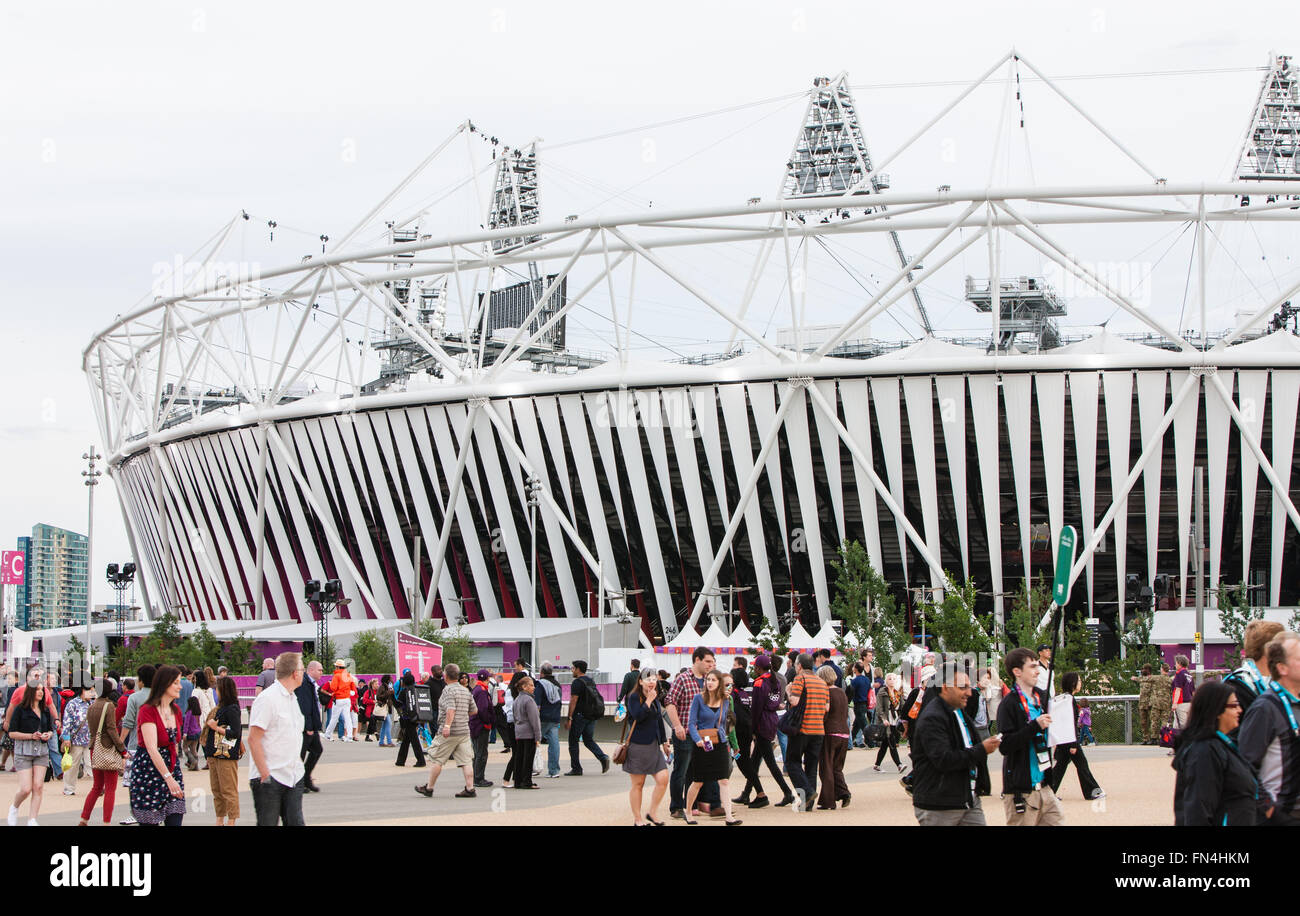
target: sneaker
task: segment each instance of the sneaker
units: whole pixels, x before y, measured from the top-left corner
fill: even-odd
[[[670,811],[670,817],[674,819],[678,819],[682,820],[686,819],[685,816],[685,812],[681,809],[675,809]]]
[[[75,795],[75,790],[70,786],[68,786],[63,789],[63,796],[70,796]]]
[[[478,796],[474,788],[468,788],[456,793],[455,797],[460,798],[475,798]]]
[[[572,770],[566,772],[564,775],[569,776],[582,776],[583,772],[580,770],[574,770],[570,769]]]
[[[119,824],[124,826],[128,826],[137,825],[138,821],[132,816],[128,816],[128,817],[120,821]]]
[[[28,823],[27,821],[27,826],[39,826],[38,822],[36,818],[29,818]]]
[[[874,772],[881,772],[881,766],[878,764],[872,766],[872,768]]]
[[[328,734],[330,735],[326,735],[326,740],[330,742],[335,742],[336,738],[333,734]]]
[[[747,807],[751,809],[760,809],[768,806],[770,802],[766,796],[758,797],[748,803]]]
[[[557,772],[558,773],[551,773],[547,774],[547,778],[553,779],[560,778],[562,774]]]
[[[483,781],[477,781],[473,784],[476,788],[481,787],[485,788],[487,787],[491,787],[494,785],[493,781],[481,780]]]
[[[18,821],[19,813],[19,809],[11,805],[9,809],[7,821],[8,826],[16,826]]]
[[[601,759],[601,768],[602,774],[607,773],[610,768],[610,758],[606,757]]]
[[[1090,796],[1090,800],[1096,800],[1101,799],[1106,797],[1106,794],[1103,789],[1099,788]]]

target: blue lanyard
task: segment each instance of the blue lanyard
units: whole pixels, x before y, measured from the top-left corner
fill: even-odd
[[[967,748],[973,747],[973,742],[970,734],[965,722],[963,714],[961,710],[954,710],[953,712],[959,723]]]
[[[1235,751],[1239,749],[1236,741],[1228,735],[1220,731],[1216,731],[1217,736]]]
[[[1300,701],[1277,681],[1271,681],[1269,685],[1282,701],[1283,707],[1295,736],[1300,739],[1300,724],[1298,724],[1292,708],[1292,704],[1300,705]]]
[[[1254,661],[1248,658],[1243,664],[1243,668],[1247,669],[1249,675],[1253,682],[1257,696],[1263,693],[1267,686],[1269,681],[1263,677]]]

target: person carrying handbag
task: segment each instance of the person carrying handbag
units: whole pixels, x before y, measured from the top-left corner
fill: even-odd
[[[662,698],[659,693],[658,673],[651,667],[643,668],[637,682],[624,697],[627,714],[623,723],[623,734],[612,758],[631,778],[629,798],[635,826],[664,825],[657,815],[669,783],[668,752],[671,746],[668,739],[669,731]],[[644,783],[648,775],[655,781],[649,811],[642,815]]]
[[[204,736],[204,752],[208,761],[208,768],[217,826],[234,826],[240,814],[238,787],[238,761],[243,755],[241,712],[235,682],[228,676],[217,680],[218,704],[205,721]]]
[[[87,826],[97,801],[103,797],[103,824],[111,825],[116,789],[125,764],[126,745],[119,736],[116,722],[115,703],[108,694],[108,685],[101,680],[98,688],[99,698],[91,706],[87,715],[88,732],[92,736],[89,750],[92,785],[80,815],[79,826]]]

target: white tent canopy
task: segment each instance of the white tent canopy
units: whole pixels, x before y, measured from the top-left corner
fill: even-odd
[[[801,651],[810,650],[816,646],[814,638],[807,631],[800,622],[796,621],[789,631],[787,639],[787,646],[791,649],[797,649]]]

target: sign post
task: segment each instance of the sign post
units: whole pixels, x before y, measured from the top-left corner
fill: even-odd
[[[16,588],[24,584],[25,578],[25,555],[22,551],[4,551],[0,557],[0,582],[3,592],[0,596],[0,655],[6,663],[12,663],[14,650],[12,645],[13,637],[12,629],[16,627]]]
[[[1070,574],[1073,566],[1076,540],[1076,532],[1072,526],[1066,526],[1062,529],[1059,541],[1056,562],[1052,595],[1054,603],[1061,609],[1068,603],[1070,589]]]
[[[442,663],[443,651],[441,646],[431,641],[420,638],[400,630],[395,630],[395,653],[397,664],[397,674],[399,678],[403,670],[409,668],[415,676],[417,681],[423,681],[431,668]]]

